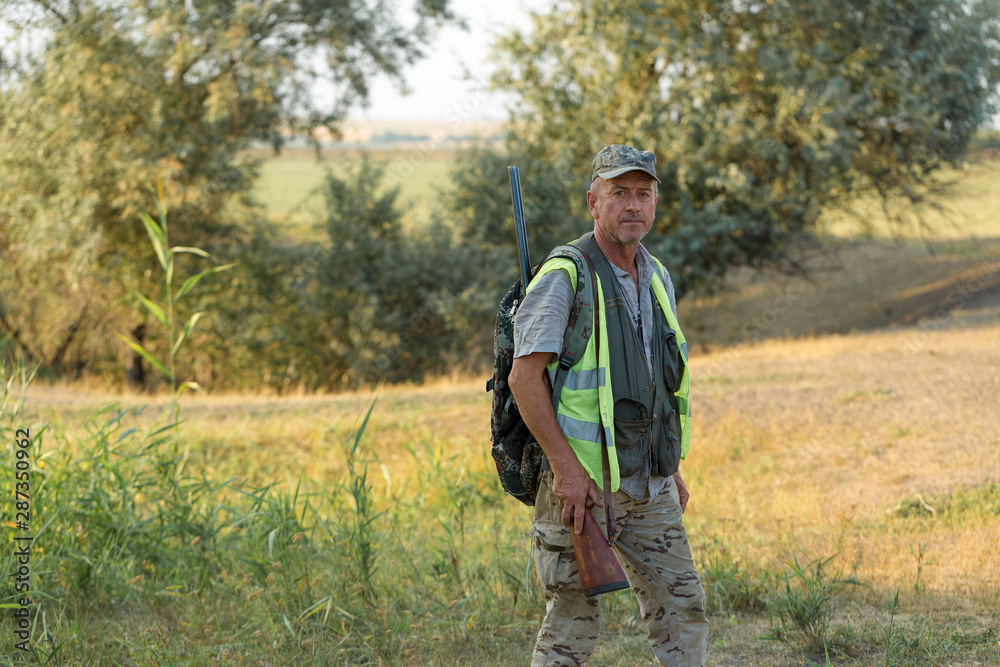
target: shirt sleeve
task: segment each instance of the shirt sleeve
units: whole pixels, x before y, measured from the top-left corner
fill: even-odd
[[[575,296],[569,275],[564,270],[553,270],[537,279],[514,313],[514,357],[518,358],[536,352],[561,353],[564,335]]]

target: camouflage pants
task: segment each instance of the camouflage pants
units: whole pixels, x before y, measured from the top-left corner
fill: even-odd
[[[708,624],[704,611],[705,594],[693,562],[681,516],[677,491],[671,479],[661,493],[651,499],[635,500],[620,490],[612,495],[618,532],[614,548],[637,598],[653,652],[663,665],[681,667],[702,667],[705,659]],[[561,510],[551,491],[552,472],[544,471],[540,482],[531,534],[536,546],[536,572],[545,590],[546,612],[533,652],[532,667],[555,665],[579,666],[586,663],[597,642],[601,619],[598,597],[587,598],[582,591],[573,550],[571,532],[560,523]],[[604,532],[605,518],[603,509],[598,508],[592,512]]]

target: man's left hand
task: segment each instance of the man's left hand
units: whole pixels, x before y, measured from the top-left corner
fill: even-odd
[[[680,506],[683,514],[689,501],[690,495],[683,481],[679,472],[673,473],[673,477],[678,493]]]

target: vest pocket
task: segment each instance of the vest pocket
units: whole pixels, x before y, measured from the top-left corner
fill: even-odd
[[[615,444],[619,468],[619,473],[621,478],[629,477],[639,471],[645,462],[648,448],[648,437],[651,427],[652,421],[645,405],[629,398],[620,398],[615,401],[614,412]]]
[[[661,433],[654,454],[654,463],[651,471],[664,477],[671,475],[679,469],[681,448],[679,427],[677,415],[667,404],[663,405],[665,418],[661,426]]]
[[[665,384],[668,391],[674,394],[680,387],[683,370],[683,363],[675,331],[666,326],[661,344],[660,355]]]

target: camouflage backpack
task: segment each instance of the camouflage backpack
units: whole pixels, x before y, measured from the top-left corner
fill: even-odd
[[[494,345],[494,375],[487,382],[487,391],[493,391],[491,427],[492,453],[504,491],[526,505],[533,506],[537,490],[538,476],[544,457],[542,450],[524,422],[509,388],[508,379],[514,356],[513,320],[522,296],[520,277],[502,299],[497,312]],[[593,271],[590,259],[581,249],[570,245],[556,247],[532,272],[532,278],[545,262],[553,258],[562,257],[574,260],[578,277],[573,304],[564,337],[552,391],[553,408],[558,409],[559,397],[569,369],[583,353],[591,334],[593,313],[592,294]]]

